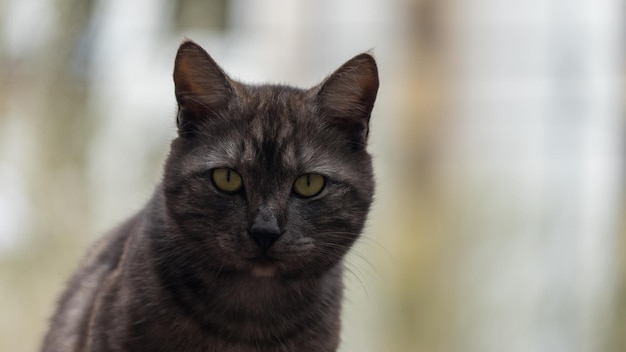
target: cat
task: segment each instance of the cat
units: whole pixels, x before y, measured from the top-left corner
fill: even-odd
[[[364,228],[374,193],[372,158],[366,150],[370,118],[379,86],[377,63],[368,52],[353,57],[315,87],[306,90],[283,85],[246,85],[230,78],[203,48],[191,41],[184,41],[177,52],[173,76],[178,107],[176,137],[172,142],[162,181],[142,210],[93,245],[64,291],[43,342],[42,352],[97,351],[335,351],[339,344],[343,259]]]

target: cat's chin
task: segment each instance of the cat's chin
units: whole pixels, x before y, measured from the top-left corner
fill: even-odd
[[[271,256],[264,253],[260,255],[247,260],[251,266],[250,272],[252,276],[259,277],[275,277],[277,270],[277,260]]]
[[[269,264],[259,264],[252,267],[251,274],[253,276],[263,278],[270,278],[275,276],[276,274],[277,269],[275,265]]]

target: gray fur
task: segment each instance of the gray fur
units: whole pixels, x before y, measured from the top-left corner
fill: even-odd
[[[339,343],[343,258],[363,229],[374,191],[371,159],[366,150],[367,125],[378,87],[376,65],[370,54],[362,54],[347,62],[320,85],[307,90],[275,85],[248,86],[230,79],[200,47],[191,42],[184,42],[178,52],[174,76],[179,107],[179,136],[172,143],[162,182],[144,209],[105,237],[90,250],[62,296],[41,351],[335,351]],[[274,219],[282,234],[266,253],[250,238],[251,224],[267,218]],[[244,181],[243,189],[234,195],[218,191],[210,179],[211,170],[224,167],[236,170]],[[298,197],[292,189],[295,178],[307,173],[320,173],[327,179],[323,192],[311,198]]]

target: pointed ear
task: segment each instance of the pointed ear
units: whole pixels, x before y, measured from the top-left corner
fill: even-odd
[[[375,101],[379,85],[377,66],[373,57],[367,53],[362,53],[349,60],[322,82],[316,97],[318,105],[326,122],[343,130],[356,142],[361,145],[365,145],[368,133],[368,123]]]
[[[209,118],[216,118],[221,110],[226,108],[233,94],[231,82],[228,77],[206,51],[192,41],[185,41],[180,46],[177,53],[173,77],[175,85],[175,93],[179,108],[177,120],[179,133],[192,132],[201,120]]]

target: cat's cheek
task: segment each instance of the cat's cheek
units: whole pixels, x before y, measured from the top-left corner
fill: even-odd
[[[239,261],[240,259],[241,247],[238,241],[234,241],[230,233],[220,233],[213,235],[216,243],[218,247],[209,249],[213,252],[219,252],[219,256],[216,256],[216,258],[222,258],[220,257],[228,258],[229,261]]]
[[[312,236],[316,244],[325,248],[335,248],[331,252],[339,257],[344,255],[350,248],[359,236],[362,231],[367,212],[367,207],[360,206],[359,204],[348,200],[344,199],[339,199],[334,202],[335,206],[320,210],[321,214],[318,221],[314,223],[315,228]]]

